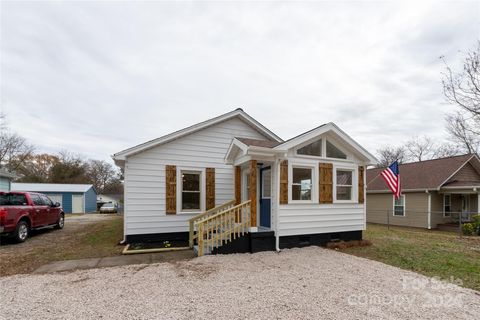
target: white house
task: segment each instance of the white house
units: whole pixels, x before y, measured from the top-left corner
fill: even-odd
[[[251,252],[312,244],[324,244],[334,239],[352,240],[361,238],[366,226],[365,201],[365,166],[377,162],[373,156],[333,123],[327,123],[288,140],[284,141],[242,110],[238,109],[223,115],[117,153],[113,157],[116,164],[125,169],[125,200],[124,233],[126,242],[189,239],[198,244],[199,255],[209,252]]]

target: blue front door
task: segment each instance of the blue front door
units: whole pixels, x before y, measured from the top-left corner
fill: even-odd
[[[260,198],[260,226],[268,228],[272,227],[271,226],[271,170],[269,166],[268,168],[264,168],[260,170],[260,189],[261,193]]]

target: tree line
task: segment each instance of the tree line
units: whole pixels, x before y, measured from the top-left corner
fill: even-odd
[[[401,163],[416,161],[420,161],[463,154],[478,154],[480,147],[480,40],[475,48],[465,53],[463,64],[463,68],[459,71],[455,72],[446,64],[444,58],[440,57],[445,64],[445,70],[442,75],[442,80],[443,90],[446,101],[457,107],[455,112],[446,115],[445,119],[446,123],[445,128],[448,134],[448,141],[440,143],[436,142],[428,136],[413,137],[403,143],[399,146],[384,146],[377,150],[379,162],[378,167],[385,167],[397,159]]]
[[[92,184],[98,193],[110,193],[114,194],[123,193],[122,172],[111,164],[104,160],[86,159],[80,155],[66,151],[62,151],[57,154],[41,153],[35,153],[36,148],[23,137],[14,132],[7,127],[5,123],[5,115],[0,115],[0,167],[14,173],[18,176],[16,182],[43,183],[62,183],[85,184]]]

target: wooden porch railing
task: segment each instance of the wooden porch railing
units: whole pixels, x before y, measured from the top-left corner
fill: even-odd
[[[250,207],[251,201],[249,200],[240,204],[206,217],[196,222],[198,245],[198,256],[202,256],[206,253],[210,252],[215,248],[217,248],[243,235],[248,232],[251,225],[250,212]]]
[[[221,211],[225,210],[234,206],[235,204],[235,199],[230,201],[222,204],[195,216],[190,219],[189,220],[189,247],[193,249],[194,241],[198,236],[198,232],[196,233],[195,234],[196,228],[196,222],[200,221],[206,217],[211,216]]]

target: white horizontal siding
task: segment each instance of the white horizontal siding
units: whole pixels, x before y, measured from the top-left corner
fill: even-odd
[[[284,236],[306,234],[324,233],[348,231],[364,230],[364,212],[362,204],[352,204],[347,206],[342,204],[324,205],[320,204],[302,205],[291,204],[289,205],[283,205],[279,207],[279,218],[278,227],[280,236]]]
[[[327,204],[309,203],[305,204],[293,203],[283,205],[276,204],[278,209],[278,235],[283,236],[324,233],[340,232],[364,230],[365,226],[364,221],[365,217],[364,204],[354,203],[337,203]],[[297,157],[292,151],[288,157],[289,163],[304,163],[312,165],[317,168],[319,162],[324,162],[328,161],[324,159],[320,159]],[[356,159],[352,156],[350,161],[336,161],[333,159],[327,159],[335,166],[341,167],[350,166],[353,168],[357,166]],[[277,165],[277,171],[276,184],[279,184],[279,168]],[[318,184],[318,176],[313,181],[315,188]],[[318,192],[318,189],[314,188],[314,192]],[[354,184],[358,181],[354,178]],[[354,188],[354,194],[357,190]],[[354,199],[358,198],[354,195]]]
[[[160,146],[145,151],[139,154],[127,158],[125,169],[125,231],[127,235],[157,233],[182,232],[188,231],[188,219],[194,216],[194,214],[186,214],[166,215],[165,210],[165,165],[175,165],[179,167],[183,167],[203,169],[209,167],[215,168],[216,190],[216,206],[234,198],[234,170],[232,166],[224,164],[224,158],[233,137],[243,137],[257,139],[266,139],[260,133],[239,119],[234,118]]]

